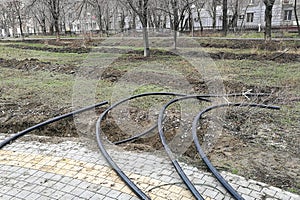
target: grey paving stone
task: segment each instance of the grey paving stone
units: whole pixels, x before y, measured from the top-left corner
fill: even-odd
[[[65,187],[61,188],[61,191],[68,193],[72,193],[70,192],[72,191],[77,187],[75,187],[71,185],[65,185]]]
[[[60,182],[63,177],[64,176],[58,175],[60,174],[56,174],[50,178],[52,179],[50,180],[53,180],[57,182]]]
[[[254,190],[253,189],[249,195],[250,196],[255,198],[256,199],[262,199],[263,196],[262,193],[258,192]]]
[[[8,192],[7,190],[7,195],[14,196],[15,196],[23,190],[16,188],[11,188]]]
[[[118,199],[119,199],[122,200],[120,199],[124,200],[128,200],[132,199],[132,196],[128,194],[122,193],[122,195],[121,193],[119,197],[118,195]]]
[[[242,186],[240,186],[237,190],[238,192],[244,194],[249,195],[251,192],[251,190]]]
[[[0,193],[4,194],[8,192],[8,191],[12,188],[5,185],[3,185],[1,184],[0,186],[1,190],[0,188]],[[5,184],[4,181],[3,184]]]
[[[260,185],[252,183],[251,182],[248,186],[248,188],[249,188],[258,192],[259,192],[263,189],[262,188]]]
[[[31,194],[31,192],[30,191],[22,190],[21,192],[15,195],[15,197],[20,198],[22,198],[27,199],[25,198]]]
[[[106,195],[109,197],[117,199],[121,194],[121,192],[120,191],[110,190]]]
[[[105,187],[101,187],[98,191],[97,193],[100,194],[105,195],[111,190],[109,188]]]
[[[3,200],[12,200],[13,198],[13,197],[8,195],[2,194],[0,194],[0,199]]]
[[[66,186],[67,184],[59,182],[57,182],[51,187],[54,189],[59,190],[63,190]]]
[[[273,195],[274,197],[277,191],[269,189],[270,188],[263,188],[262,191],[263,194],[266,194],[273,197]]]
[[[12,166],[0,165],[0,188],[3,181],[7,184],[0,192],[0,199],[13,197],[3,192],[8,189],[13,191],[18,188],[22,191],[16,194],[14,199],[19,199],[18,195],[28,195],[29,199],[83,199],[125,199],[135,200],[139,198],[104,187],[73,178],[46,172],[42,172],[35,170],[26,169],[19,166]],[[131,152],[120,153],[113,149],[109,150],[113,153],[113,157],[117,160],[119,165],[130,172],[149,177],[162,181],[163,183],[182,182],[178,175],[174,170],[168,159],[164,158],[165,154],[161,152],[161,156],[156,156],[149,153],[142,154]],[[97,152],[86,149],[85,145],[75,143],[70,141],[56,144],[44,144],[36,142],[29,142],[15,143],[7,148],[13,151],[44,155],[61,156],[72,159],[76,159],[83,162],[108,166],[102,156]],[[286,192],[274,187],[270,187],[266,184],[250,180],[249,181],[236,175],[232,175],[226,172],[220,172],[226,179],[231,180],[233,188],[239,188],[240,193],[245,193],[245,199],[261,199],[264,193],[273,198],[286,198],[298,200],[300,196]],[[217,199],[233,199],[226,193],[225,198],[222,193],[226,190],[208,173],[201,172],[196,168],[182,163],[184,170],[190,177],[192,182],[205,185],[196,185],[196,188],[208,196]],[[46,195],[41,196],[39,192]],[[135,165],[138,160],[139,165]],[[184,185],[176,185],[184,187]],[[136,182],[140,181],[137,178]],[[214,186],[218,189],[213,189]],[[168,187],[164,187],[166,190]],[[44,194],[42,191],[46,191]]]
[[[203,180],[208,183],[215,183],[216,185],[217,182],[215,178],[211,176],[207,175],[206,175],[204,176],[203,176],[202,180]]]
[[[255,198],[244,194],[244,195],[241,196],[246,200],[255,200]]]
[[[40,184],[40,177],[34,176],[30,176],[26,181],[30,183],[36,184]]]
[[[81,194],[85,192],[86,191],[78,187],[77,188],[73,188],[75,189],[70,192],[70,193],[76,196],[80,196]]]
[[[32,200],[37,200],[41,198],[41,195],[36,193],[32,193],[30,194],[25,198]]]
[[[87,190],[88,191],[85,191],[79,196],[85,199],[89,199],[96,194],[92,192]]]
[[[220,200],[225,198],[225,195],[220,193],[219,192],[215,198],[217,200],[219,200],[220,198]]]
[[[52,195],[53,194],[57,191],[51,188],[47,188],[45,189],[41,192],[40,193],[44,196],[51,197]]]
[[[133,197],[129,200],[139,200],[139,198],[135,197]]]
[[[279,193],[281,192],[276,192],[275,196],[273,197],[280,199],[285,199],[289,200],[290,199],[290,195],[289,195],[285,192],[283,192]]]
[[[204,196],[205,195],[211,198],[215,198],[218,194],[218,192],[210,189],[206,189],[204,192]]]
[[[81,182],[82,181],[69,177],[63,176],[59,181],[62,183],[66,184],[69,185],[67,184],[74,186],[76,186],[80,184]]]
[[[75,198],[75,196],[71,194],[64,194],[61,198],[61,200],[70,200]]]
[[[105,198],[105,196],[100,194],[95,194],[94,196],[89,199],[92,200],[101,200]]]
[[[85,190],[89,188],[91,185],[91,183],[85,182],[81,182],[77,187],[81,188]]]
[[[245,180],[242,180],[238,181],[238,183],[240,186],[247,187],[249,186],[249,182]]]
[[[113,198],[105,196],[103,200],[115,200],[115,198]]]
[[[66,194],[64,192],[56,190],[55,193],[54,192],[51,196],[55,199],[60,199]]]

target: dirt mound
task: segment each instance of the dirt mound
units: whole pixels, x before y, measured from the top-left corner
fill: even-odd
[[[61,48],[51,47],[43,47],[27,46],[15,44],[11,44],[6,46],[14,48],[30,50],[44,51],[60,53],[75,53],[79,54],[88,53],[92,50],[90,48],[82,47],[75,47],[77,48],[71,47],[65,47]]]
[[[300,43],[296,41],[293,42],[289,41],[280,41],[276,40],[270,41],[266,41],[258,39],[257,40],[245,39],[227,39],[223,40],[213,39],[208,39],[202,40],[204,39],[198,39],[199,42],[201,47],[212,48],[219,48],[240,49],[252,49],[270,51],[284,51],[287,47],[291,49],[299,49],[300,47]]]
[[[0,65],[1,67],[17,69],[24,71],[39,71],[37,70],[56,72],[68,74],[74,74],[77,67],[68,65],[55,64],[48,62],[43,62],[33,58],[22,60],[18,60],[14,59],[8,60],[0,58]]]
[[[220,51],[222,52],[212,53],[208,53],[205,55],[215,60],[246,60],[267,61],[275,61],[279,63],[283,63],[298,62],[300,61],[300,57],[299,54],[298,54],[283,52],[269,53],[265,54],[251,53],[246,54],[244,53],[238,53],[224,52]],[[203,53],[202,52],[194,51],[190,51],[185,53],[187,55],[193,57],[202,57]]]

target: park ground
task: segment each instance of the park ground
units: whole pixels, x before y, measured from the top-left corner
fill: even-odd
[[[91,76],[97,80],[97,86],[95,90],[95,102],[107,100],[112,101],[112,94],[116,96],[117,91],[122,91],[125,83],[131,86],[137,81],[139,85],[133,93],[137,94],[145,92],[179,91],[178,84],[171,77],[178,71],[191,87],[190,94],[198,94],[209,93],[209,88],[204,75],[194,69],[188,61],[174,51],[166,48],[172,46],[172,40],[161,37],[150,38],[151,45],[156,47],[151,49],[151,55],[148,59],[143,57],[142,41],[138,38],[115,37],[108,39],[93,39],[89,41],[82,39],[63,39],[59,42],[51,39],[37,39],[21,41],[0,41],[0,48],[0,132],[9,134],[15,133],[52,117],[71,111],[74,104],[74,86],[77,82],[79,72],[88,67],[93,69]],[[268,93],[269,96],[260,97],[256,96],[249,99],[242,97],[236,97],[225,99],[231,102],[247,101],[275,105],[282,107],[280,111],[275,111],[241,108],[231,108],[226,110],[219,121],[221,132],[211,148],[207,152],[210,159],[217,168],[252,179],[270,184],[300,195],[300,95],[300,40],[278,40],[266,43],[262,40],[253,40],[196,38],[191,42],[179,42],[179,47],[185,50],[186,55],[191,58],[205,55],[218,71],[225,93],[238,93],[250,91],[254,93]],[[163,99],[157,98],[149,98],[141,101],[137,100],[130,104],[129,118],[146,127],[150,127],[154,121],[149,118],[147,112],[152,105]],[[80,132],[72,119],[67,119],[35,132],[32,134],[66,137],[80,137]],[[145,151],[154,151],[162,148],[157,135],[153,134],[149,137],[140,139],[123,146],[124,150]],[[111,141],[115,141],[129,137],[128,132],[120,130],[113,117],[109,117],[104,125],[105,132]],[[167,139],[171,140],[176,133],[179,120],[178,107],[174,106],[170,115],[165,121],[168,126]],[[90,66],[94,58],[115,58],[113,62],[97,76],[97,69]],[[191,146],[180,158],[198,167],[204,167]],[[199,131],[199,136],[202,140],[208,134],[211,117],[208,113]],[[146,82],[149,75],[156,80],[169,78],[168,88],[159,82]],[[125,76],[132,71],[140,75],[139,79]],[[163,66],[160,68],[145,69],[141,66],[151,66]],[[94,131],[92,127],[90,132]]]

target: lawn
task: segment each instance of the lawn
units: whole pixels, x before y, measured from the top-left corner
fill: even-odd
[[[299,167],[300,99],[300,82],[299,41],[281,41],[268,44],[266,49],[259,41],[247,41],[207,39],[180,40],[178,50],[172,50],[172,38],[154,38],[150,40],[152,53],[150,58],[143,58],[142,40],[138,38],[133,39],[119,38],[109,38],[108,40],[93,41],[93,46],[81,47],[74,47],[53,44],[20,42],[0,43],[0,103],[2,110],[0,114],[1,132],[10,133],[15,132],[59,114],[97,102],[107,100],[113,103],[131,95],[149,92],[173,92],[191,94],[216,93],[240,93],[248,91],[271,94],[267,97],[256,97],[249,100],[245,98],[229,98],[222,101],[238,101],[271,104],[280,106],[282,110],[276,112],[255,110],[239,109],[220,111],[221,124],[223,137],[218,140],[209,155],[212,161],[217,167],[246,177],[268,182],[273,185],[299,193]],[[148,117],[147,111],[153,109],[155,105],[162,105],[162,101],[170,98],[148,98],[132,101],[128,118],[148,127],[151,121]],[[141,145],[146,149],[157,149],[158,138],[152,137],[148,140],[139,140],[135,143]],[[173,107],[175,124],[170,118],[170,125],[178,125],[177,121],[183,113],[180,114],[180,104]],[[192,163],[199,166],[199,161],[195,162],[194,150],[190,149],[183,155],[190,158]],[[64,124],[62,132],[67,132],[73,136],[78,136],[78,132],[70,133],[69,129],[74,131],[70,123]],[[111,131],[108,135],[117,132],[112,123],[107,130]],[[41,131],[35,134],[46,134],[50,133]],[[263,165],[266,159],[270,166]],[[209,120],[212,116],[208,115],[205,120]],[[71,48],[72,53],[66,51]],[[88,53],[88,49],[94,50]],[[210,124],[205,122],[205,126]]]

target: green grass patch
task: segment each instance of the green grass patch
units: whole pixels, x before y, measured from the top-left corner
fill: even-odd
[[[48,62],[65,65],[63,64],[69,65],[67,64],[74,65],[81,65],[86,62],[90,62],[94,60],[96,64],[99,64],[99,60],[97,60],[97,58],[102,59],[102,58],[106,58],[117,57],[118,55],[110,53],[106,53],[94,52],[81,54],[73,53],[67,53],[51,52],[45,51],[31,50],[21,49],[9,47],[2,45],[0,45],[0,57],[6,59],[13,59],[22,60],[26,59],[31,58],[37,59],[43,62]]]
[[[282,64],[270,61],[263,61],[241,60],[223,60],[221,61],[216,61],[216,62],[223,77],[226,80],[240,81],[249,85],[267,86],[274,87],[287,87],[293,89],[299,88],[300,76],[299,63],[292,63]]]
[[[60,105],[69,104],[70,106],[72,95],[73,77],[66,75],[53,73],[41,71],[35,72],[23,72],[19,70],[3,68],[0,68],[0,77],[1,81],[0,84],[0,88],[2,88],[1,97],[3,99],[14,101],[23,99],[30,100],[35,101],[48,104]]]

